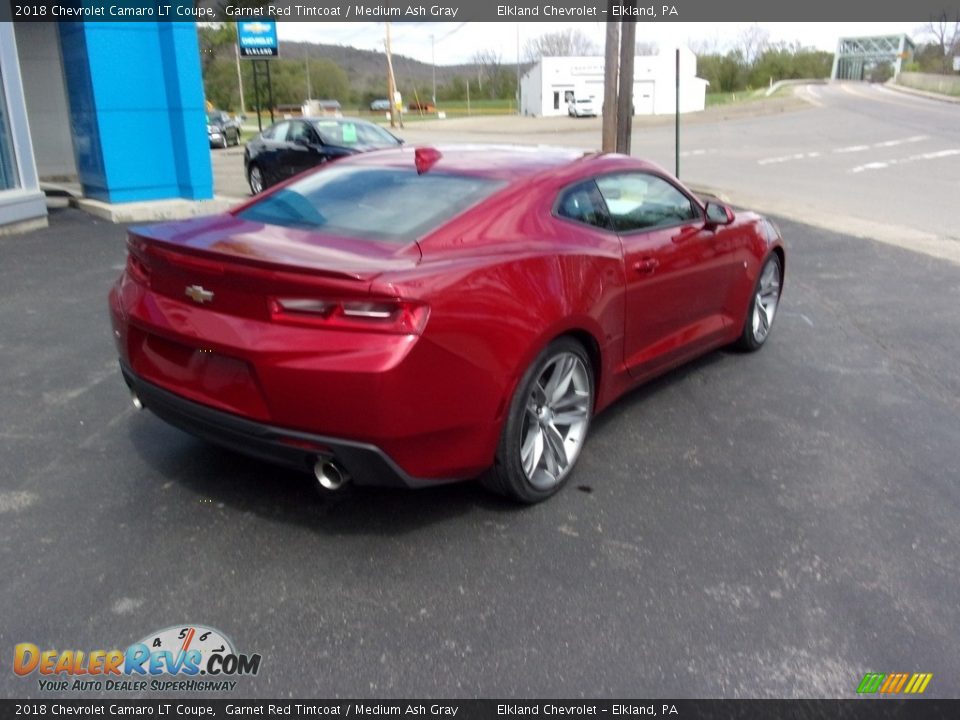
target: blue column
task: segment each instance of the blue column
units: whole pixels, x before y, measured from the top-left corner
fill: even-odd
[[[60,24],[60,34],[79,178],[87,197],[114,203],[177,198],[208,199],[213,196],[212,172],[206,127],[205,104],[195,23],[111,22],[72,22]]]

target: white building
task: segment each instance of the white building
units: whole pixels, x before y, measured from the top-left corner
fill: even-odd
[[[571,99],[588,97],[594,99],[598,112],[602,106],[604,93],[604,57],[544,57],[521,78],[521,111],[523,115],[540,116],[567,115],[567,104]],[[676,48],[664,48],[656,56],[639,56],[635,58],[633,99],[635,114],[673,114],[676,108]],[[696,56],[689,48],[680,47],[680,109],[682,113],[704,110],[707,81],[696,76]]]

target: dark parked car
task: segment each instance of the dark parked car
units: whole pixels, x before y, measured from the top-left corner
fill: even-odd
[[[230,144],[239,145],[241,136],[241,129],[239,120],[230,117],[228,113],[218,110],[214,110],[207,113],[207,125],[208,135],[211,147],[218,147],[225,148]]]
[[[133,401],[176,426],[241,452],[314,473],[321,487],[332,491],[348,481],[421,487],[481,476],[491,489],[525,502],[544,500],[564,486],[588,437],[592,417],[632,388],[706,352],[730,344],[756,351],[768,341],[783,286],[785,253],[779,230],[760,215],[701,200],[658,166],[632,157],[560,149],[456,146],[361,153],[305,174],[221,215],[130,229],[128,265],[110,293],[113,334]],[[751,366],[768,384],[777,381],[777,358]]]
[[[246,146],[244,158],[246,174],[251,191],[255,195],[272,185],[313,167],[335,159],[372,150],[398,147],[404,142],[377,125],[363,120],[347,118],[315,118],[311,119],[291,119],[278,122],[251,140]]]

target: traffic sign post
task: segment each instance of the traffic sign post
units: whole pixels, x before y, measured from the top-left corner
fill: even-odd
[[[260,76],[265,75],[267,86],[267,100],[272,124],[274,120],[274,106],[269,59],[279,56],[279,46],[275,20],[267,20],[243,21],[237,22],[237,42],[240,57],[253,60],[253,76],[255,98],[257,109],[258,130],[263,132],[260,97]]]

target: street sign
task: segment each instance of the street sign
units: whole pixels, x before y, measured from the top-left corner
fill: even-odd
[[[264,59],[278,56],[278,41],[275,20],[237,21],[237,32],[239,52],[241,57]]]

